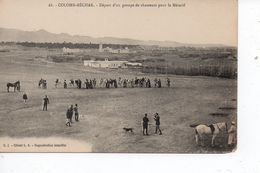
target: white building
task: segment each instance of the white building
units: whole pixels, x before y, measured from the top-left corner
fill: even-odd
[[[103,61],[88,60],[84,60],[84,66],[92,67],[97,68],[127,68],[126,62],[127,63],[129,62],[127,61],[110,61],[107,59],[106,59]]]
[[[99,52],[103,52],[103,44],[100,43],[99,46]]]
[[[103,48],[103,45],[101,44],[99,44],[99,52],[107,52],[117,54],[131,53],[129,49],[127,48],[129,47],[125,47],[124,49],[114,49],[109,47]],[[131,52],[134,53],[136,52]]]
[[[64,47],[62,49],[63,53],[76,53],[83,52],[83,50],[79,49],[72,49]]]
[[[138,68],[142,67],[142,63],[134,62],[127,62],[126,65],[127,67],[134,68]]]

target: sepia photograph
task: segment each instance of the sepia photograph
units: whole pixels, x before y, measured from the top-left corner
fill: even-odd
[[[101,1],[51,0],[47,1],[33,0],[0,0],[0,80],[0,147],[0,152],[50,152],[117,153],[154,153],[219,154],[236,152],[237,146],[237,92],[238,58],[237,54],[238,14],[238,0],[164,0],[160,1],[148,0],[113,0]]]

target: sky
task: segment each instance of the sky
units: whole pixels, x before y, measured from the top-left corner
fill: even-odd
[[[33,31],[43,29],[53,33],[66,33],[74,35],[82,35],[96,37],[113,37],[137,39],[142,40],[175,41],[184,43],[201,44],[221,44],[237,46],[237,0],[46,0],[0,0],[0,27],[7,28],[19,29],[27,31]],[[185,3],[185,7],[171,8],[150,8],[146,7],[140,8],[107,8],[95,7],[91,8],[77,7],[63,8],[65,7],[48,7],[49,2],[55,5],[59,3],[71,3],[73,2],[81,2],[86,3],[93,2],[98,5],[100,3],[138,4],[147,3],[167,4],[177,3],[181,4]]]

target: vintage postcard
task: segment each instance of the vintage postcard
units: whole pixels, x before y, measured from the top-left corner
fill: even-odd
[[[236,150],[237,144],[237,43],[237,0],[48,0],[0,0],[0,116],[0,152],[87,152],[110,153],[228,153]]]

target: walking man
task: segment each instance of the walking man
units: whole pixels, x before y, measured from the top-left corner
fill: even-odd
[[[143,135],[148,135],[148,125],[149,119],[147,117],[147,113],[145,113],[145,116],[143,118]]]
[[[156,125],[155,123],[156,127],[155,133],[156,135],[158,130],[159,131],[159,135],[163,135],[162,134],[160,127],[160,117],[158,113],[156,113],[154,117],[154,119],[156,123]]]
[[[74,108],[75,116],[75,121],[79,121],[79,118],[78,120],[79,116],[78,109],[78,105],[76,103]]]
[[[229,130],[228,131],[229,136],[228,137],[228,145],[230,148],[233,144],[234,146],[235,140],[235,136],[236,128],[235,123],[233,120],[231,123],[231,126]]]
[[[43,100],[43,112],[44,110],[47,111],[47,105],[49,104],[49,100],[46,94],[45,97]]]

